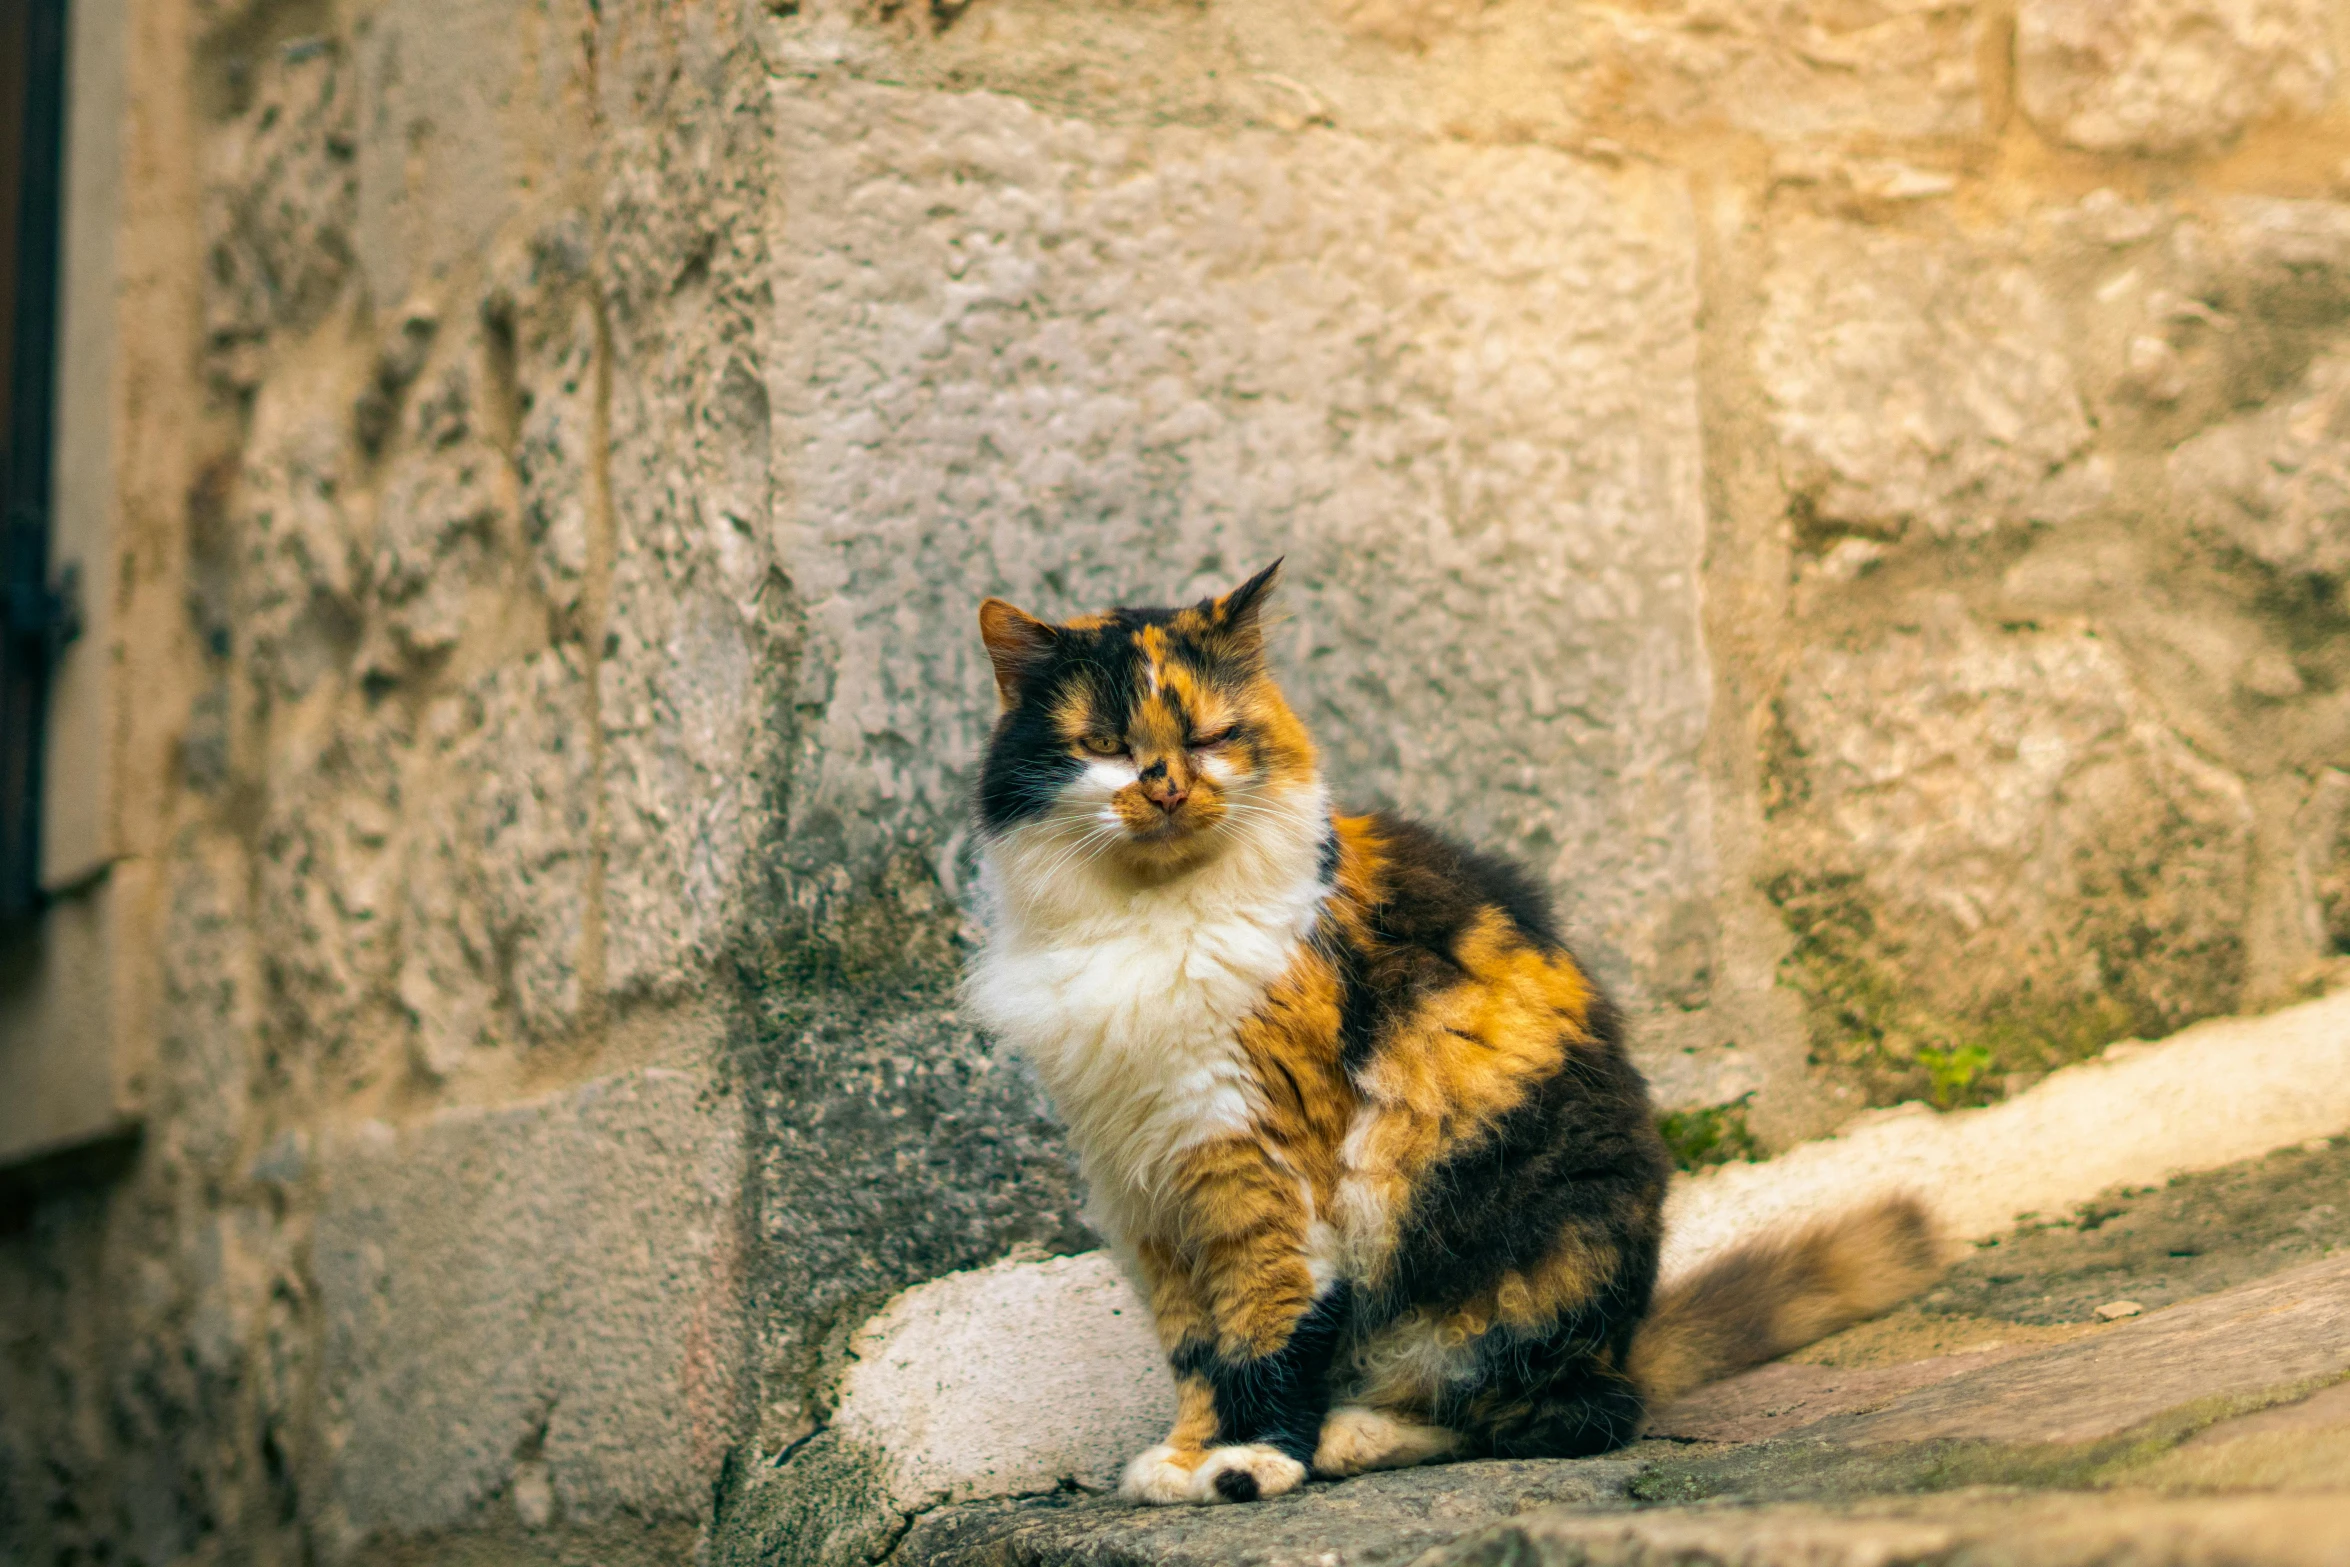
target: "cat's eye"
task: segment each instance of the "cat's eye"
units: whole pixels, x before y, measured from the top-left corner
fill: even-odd
[[[1192,749],[1205,749],[1217,746],[1230,739],[1234,731],[1234,726],[1228,725],[1207,733],[1194,735],[1189,742]]]
[[[1116,756],[1124,753],[1125,747],[1123,740],[1115,736],[1097,735],[1086,735],[1080,741],[1082,748],[1091,754],[1104,757]]]

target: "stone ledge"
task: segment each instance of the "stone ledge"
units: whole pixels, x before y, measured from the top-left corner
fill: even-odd
[[[1410,1562],[1455,1540],[1533,1509],[1557,1506],[1582,1510],[1628,1506],[1627,1487],[1642,1465],[1619,1457],[1571,1462],[1480,1462],[1372,1476],[1308,1489],[1246,1507],[1136,1509],[1110,1499],[1065,1495],[947,1510],[918,1520],[891,1561],[901,1567],[978,1567],[1012,1563],[1080,1567],[1346,1567]]]
[[[2113,1186],[2154,1184],[2176,1173],[2216,1168],[2350,1128],[2350,991],[2257,1017],[2214,1019],[2155,1043],[2125,1042],[2058,1072],[2000,1106],[1939,1115],[1914,1103],[1863,1117],[1839,1133],[1760,1164],[1723,1165],[1676,1186],[1668,1202],[1665,1270],[1671,1275],[1768,1226],[1852,1206],[1881,1191],[1910,1190],[1928,1198],[1951,1240],[1981,1240],[2003,1233],[2027,1216],[2055,1216]]]
[[[1069,1494],[946,1509],[916,1520],[890,1559],[901,1567],[1190,1567],[1212,1563],[1244,1567],[1478,1567],[1672,1563],[1676,1567],[1941,1567],[2097,1563],[2341,1562],[2350,1545],[2350,1255],[2342,1255],[2055,1347],[1995,1361],[1960,1355],[1847,1391],[1843,1404],[1757,1442],[1650,1441],[1606,1459],[1548,1463],[1472,1463],[1322,1485],[1252,1507],[1146,1510]],[[1815,1367],[1769,1367],[1706,1392],[1714,1418],[1763,1415],[1785,1400],[1784,1371],[1829,1375]],[[2164,1496],[2164,1491],[2259,1491],[2262,1495]],[[1688,1423],[1668,1409],[1656,1427],[1671,1434]]]
[[[1189,1562],[1195,1530],[1210,1561],[1242,1548],[1288,1551],[1285,1518],[1311,1538],[1343,1517],[1349,1539],[1421,1538],[1416,1516],[1460,1520],[1456,1533],[1523,1509],[1495,1499],[1513,1488],[1572,1485],[1587,1504],[1603,1497],[1593,1470],[1471,1465],[1323,1488],[1248,1514],[1272,1534],[1235,1536],[1197,1514],[1117,1514],[1117,1525],[1093,1522],[1119,1463],[1164,1428],[1169,1391],[1145,1310],[1105,1254],[1006,1262],[904,1291],[859,1331],[828,1428],[738,1488],[717,1533],[724,1559],[813,1566],[898,1552],[905,1561],[954,1560],[1043,1528],[1053,1540],[1103,1527],[1125,1542],[1161,1540],[1168,1555],[1130,1558]],[[2350,1126],[2350,995],[2258,1018],[2203,1025],[2155,1045],[2123,1044],[1997,1108],[1938,1117],[1919,1108],[1880,1116],[1768,1164],[1728,1167],[1675,1188],[1668,1267],[1679,1270],[1767,1225],[1834,1209],[1897,1185],[1930,1193],[1954,1237],[1979,1238],[2005,1231],[2023,1209],[2060,1213],[2110,1187],[2223,1164]],[[1798,1438],[1827,1416],[1855,1418],[1958,1378],[2074,1374],[2097,1386],[2112,1346],[2156,1342],[2224,1306],[2200,1303],[2153,1314],[2095,1349],[1978,1352],[1860,1374],[1800,1366],[1766,1367],[1660,1417],[1659,1431],[1698,1440],[1734,1435],[1741,1444],[1690,1453],[1667,1446],[1645,1461],[1650,1485],[1718,1495],[1779,1448],[1756,1438]],[[2330,1327],[2290,1356],[2254,1357],[2227,1386],[2243,1398],[2350,1363],[2350,1346]],[[2224,1389],[2180,1383],[2215,1373],[2192,1355],[2136,1376],[2142,1398],[2179,1405]],[[1041,1493],[1047,1499],[972,1511],[954,1504]],[[1126,1560],[1096,1553],[1008,1559]],[[2050,1145],[2075,1150],[2064,1162],[2043,1157]]]
[[[1604,1518],[1547,1510],[1501,1524],[1417,1559],[1416,1567],[1752,1567],[2151,1567],[2215,1567],[2258,1562],[2267,1567],[2330,1567],[2350,1555],[2350,1493],[2287,1499],[2241,1497],[2196,1501],[2066,1497],[2023,1499],[1981,1492],[1910,1502],[1876,1503],[1840,1512],[1800,1507],[1666,1511]]]

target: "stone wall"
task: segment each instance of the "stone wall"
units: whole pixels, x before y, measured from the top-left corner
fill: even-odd
[[[1612,986],[1666,1103],[1777,1145],[1899,1098],[1981,1103],[2107,1043],[2320,988],[2350,945],[2350,7],[2333,0],[929,0],[136,0],[117,588],[121,787],[146,1138],[127,1173],[30,1203],[0,1238],[0,1542],[48,1561],[429,1559],[460,1538],[518,1559],[683,1560],[741,1476],[820,1429],[857,1324],[906,1283],[1002,1258],[1085,1248],[1057,1132],[1031,1078],[953,1012],[971,855],[961,807],[992,705],[971,611],[990,592],[1046,613],[1204,593],[1287,556],[1276,658],[1347,796],[1432,814],[1539,869]]]

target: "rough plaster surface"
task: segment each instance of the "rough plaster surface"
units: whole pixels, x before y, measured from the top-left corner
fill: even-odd
[[[324,1338],[322,1386],[337,1435],[334,1494],[344,1538],[451,1527],[476,1517],[535,1471],[560,1513],[574,1519],[690,1511],[700,1502],[709,1468],[735,1435],[743,1337],[738,1199],[744,1155],[740,1107],[698,1076],[655,1068],[509,1109],[447,1111],[404,1133],[377,1121],[332,1137],[318,1151],[324,1192],[312,1249]]]
[[[997,97],[792,87],[781,104],[784,204],[805,219],[782,266],[800,345],[776,403],[801,476],[782,546],[811,612],[803,681],[828,693],[821,721],[802,731],[793,837],[857,864],[891,833],[951,837],[989,713],[981,658],[963,623],[982,588],[1048,613],[1202,595],[1277,555],[1289,559],[1275,663],[1324,745],[1342,797],[1397,800],[1524,858],[1558,886],[1596,961],[1640,999],[1702,992],[1701,892],[1712,874],[1701,746],[1709,691],[1699,625],[1693,241],[1678,181],[1597,167],[1537,148],[1390,148],[1328,132],[1294,140],[1098,130]]]

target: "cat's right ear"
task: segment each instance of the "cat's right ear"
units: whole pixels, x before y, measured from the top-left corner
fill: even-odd
[[[1051,653],[1061,637],[1058,629],[1002,600],[990,596],[979,608],[980,632],[992,662],[1001,700],[1006,709],[1016,704],[1025,680]]]

